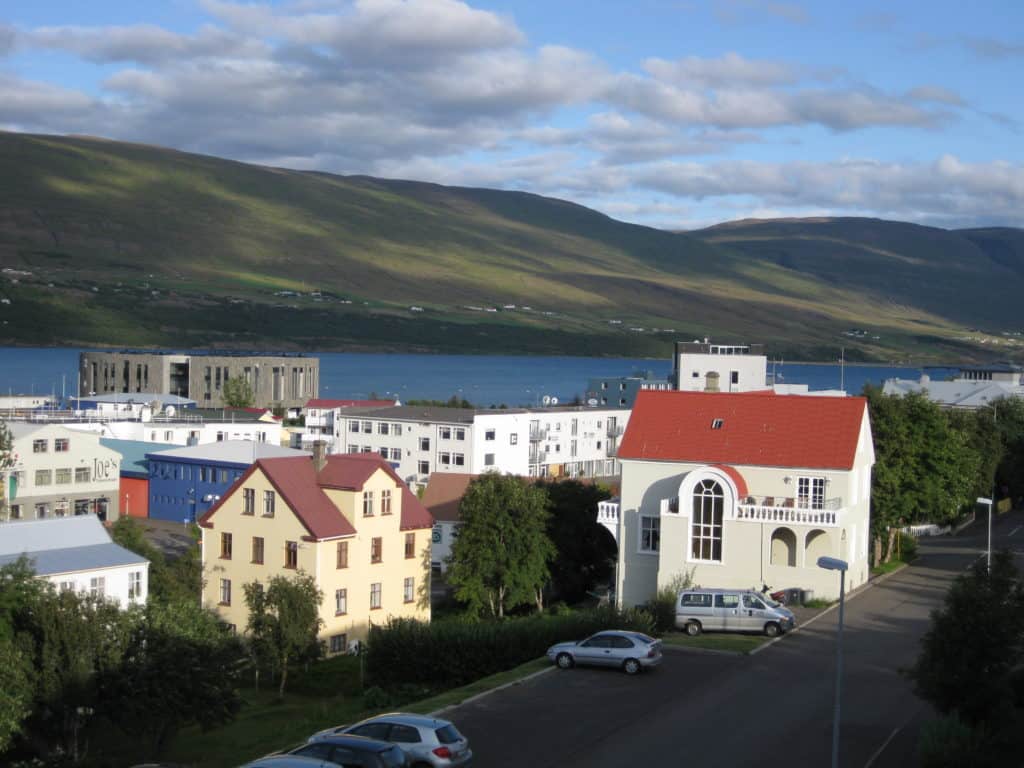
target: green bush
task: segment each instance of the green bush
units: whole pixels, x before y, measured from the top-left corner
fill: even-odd
[[[995,765],[989,754],[987,744],[983,734],[973,729],[954,715],[924,723],[919,742],[919,764],[921,768],[988,768]]]
[[[365,661],[367,678],[371,684],[389,690],[405,685],[422,685],[441,690],[460,686],[542,656],[548,647],[557,642],[580,639],[599,630],[613,628],[652,632],[654,627],[649,616],[641,611],[620,611],[611,606],[565,615],[543,615],[470,623],[453,620],[444,620],[427,623],[411,619],[393,619],[387,625],[371,627]]]
[[[898,550],[900,553],[900,559],[904,562],[910,562],[917,556],[917,539],[913,536],[902,531],[898,533]]]
[[[684,571],[674,575],[671,579],[658,590],[654,598],[647,604],[646,609],[653,621],[654,630],[659,633],[669,632],[675,628],[675,609],[679,592],[692,586],[692,571]]]

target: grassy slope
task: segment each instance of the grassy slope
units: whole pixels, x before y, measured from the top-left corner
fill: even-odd
[[[850,220],[844,224],[842,249],[832,239],[722,227],[691,234],[676,234],[622,223],[580,206],[535,195],[272,169],[145,146],[90,139],[0,133],[0,265],[34,273],[1,289],[15,304],[0,309],[0,342],[43,343],[277,346],[662,355],[677,336],[724,335],[825,353],[841,343],[839,333],[852,326],[876,329],[884,340],[862,345],[861,354],[888,357],[901,348],[929,346],[937,353],[963,354],[954,340],[963,325],[999,325],[1009,313],[997,303],[954,302],[949,286],[974,288],[993,269],[1002,291],[1024,288],[1018,271],[967,236],[891,223]],[[465,305],[500,306],[509,303],[557,313],[472,312]],[[274,297],[281,291],[325,291],[353,302]],[[898,243],[870,241],[875,226],[903,233]],[[869,245],[856,240],[863,229]],[[427,311],[410,314],[413,303]]]

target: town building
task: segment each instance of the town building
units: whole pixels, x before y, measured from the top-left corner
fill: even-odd
[[[149,518],[181,522],[194,522],[216,503],[235,481],[258,459],[311,456],[311,453],[251,440],[227,440],[218,442],[147,452],[148,472],[148,514]]]
[[[839,596],[837,574],[817,568],[817,558],[826,555],[848,561],[847,587],[852,589],[866,582],[869,574],[869,519],[873,446],[865,398],[788,396],[760,393],[640,392],[619,453],[622,469],[620,499],[600,505],[598,520],[612,532],[619,546],[616,598],[623,605],[637,605],[652,599],[657,589],[686,574],[702,587],[749,588],[765,584],[778,588],[802,588],[828,600]]]
[[[72,408],[74,413],[79,415],[87,411],[100,418],[115,419],[139,419],[146,422],[158,416],[173,417],[176,413],[196,408],[196,401],[175,395],[161,394],[144,394],[136,393],[124,394],[116,393],[110,394],[100,394],[88,397],[74,397],[68,399],[68,405]]]
[[[381,408],[399,405],[398,401],[386,400],[329,399],[319,398],[307,402],[303,411],[307,440],[317,440],[323,437],[331,438],[335,433],[335,424],[343,410],[356,407],[361,408]]]
[[[667,377],[658,377],[652,371],[636,372],[631,376],[589,379],[585,395],[585,401],[588,406],[608,406],[629,408],[633,407],[637,393],[644,390],[668,390],[673,389],[672,381]]]
[[[430,620],[430,531],[434,522],[422,504],[381,457],[373,454],[324,456],[320,443],[315,458],[302,457],[259,459],[201,519],[204,580],[203,604],[217,612],[224,621],[244,632],[249,618],[242,588],[250,582],[267,583],[272,576],[289,576],[301,571],[313,576],[324,597],[319,613],[323,623],[320,636],[330,653],[342,653],[366,638],[371,624],[383,624],[394,616]]]
[[[431,539],[431,567],[434,574],[439,576],[447,570],[447,563],[460,521],[459,506],[470,484],[479,475],[449,472],[435,472],[430,477],[422,496],[422,502],[434,520]]]
[[[0,415],[9,416],[39,409],[47,409],[56,405],[56,398],[50,395],[16,394],[0,395]]]
[[[673,358],[673,370],[670,377],[675,390],[702,391],[713,387],[722,392],[740,392],[765,389],[772,387],[768,381],[767,360],[763,345],[757,344],[744,345],[711,343],[706,339],[702,341],[676,342]]]
[[[999,363],[985,366],[963,366],[956,376],[949,381],[933,380],[926,372],[918,379],[887,379],[883,385],[883,394],[902,396],[912,393],[922,394],[933,402],[948,408],[973,410],[991,406],[999,400],[1008,397],[1024,397],[1024,367],[1008,363]]]
[[[148,419],[113,419],[87,411],[80,417],[68,414],[56,416],[69,429],[96,433],[107,438],[179,445],[198,445],[230,440],[252,440],[277,445],[282,443],[285,434],[280,419],[265,419],[263,410],[256,413],[238,409],[197,409],[168,416],[154,416]]]
[[[148,595],[148,560],[112,542],[101,522],[93,514],[79,517],[12,521],[2,525],[0,539],[0,566],[12,564],[22,557],[26,557],[37,576],[51,583],[58,589],[86,593],[116,602],[123,608],[146,603]]]
[[[6,423],[11,433],[14,464],[7,472],[7,482],[1,484],[6,490],[7,514],[12,519],[29,520],[95,514],[100,520],[115,521],[119,513],[120,454],[100,444],[98,435],[74,431],[57,424],[11,421]]]
[[[143,393],[176,395],[195,400],[203,407],[219,408],[227,404],[223,400],[223,384],[230,378],[243,378],[250,384],[254,397],[254,405],[262,407],[300,407],[319,393],[319,359],[302,355],[252,355],[221,353],[207,354],[133,351],[89,351],[81,353],[79,365],[79,393],[84,397],[110,393]]]
[[[120,456],[119,508],[122,515],[138,518],[147,518],[149,514],[149,462],[146,453],[172,449],[174,445],[105,438],[100,438],[100,444],[117,452]]]
[[[331,453],[376,453],[385,458],[406,482],[423,486],[434,472],[480,473],[490,471],[533,477],[581,477],[612,476],[618,473],[616,450],[630,413],[629,409],[565,406],[530,409],[477,409],[413,406],[395,406],[383,408],[349,408],[335,412],[332,433],[303,436],[308,440],[331,438]]]

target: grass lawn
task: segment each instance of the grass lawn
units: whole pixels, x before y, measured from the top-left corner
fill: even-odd
[[[871,576],[877,576],[887,574],[902,569],[908,564],[902,560],[894,559],[887,562],[871,568]]]
[[[661,639],[664,645],[712,650],[745,654],[765,643],[769,638],[763,635],[736,633],[703,633],[695,637],[691,637],[682,632],[666,633]]]
[[[484,691],[491,690],[507,683],[514,682],[534,673],[554,666],[545,656],[525,663],[509,670],[492,675],[459,688],[447,691],[427,699],[403,706],[402,710],[426,714],[461,702]]]

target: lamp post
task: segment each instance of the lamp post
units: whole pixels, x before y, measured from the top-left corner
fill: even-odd
[[[848,562],[837,558],[822,556],[817,561],[818,567],[829,570],[836,570],[840,572],[840,590],[836,672],[831,764],[832,768],[838,768],[838,755],[841,703],[842,665],[843,661],[842,646],[844,620],[845,574],[848,568]]]
[[[990,574],[991,568],[991,551],[992,529],[992,511],[993,499],[984,497],[977,497],[977,504],[987,505],[988,511],[987,554],[986,558],[987,570]]]

